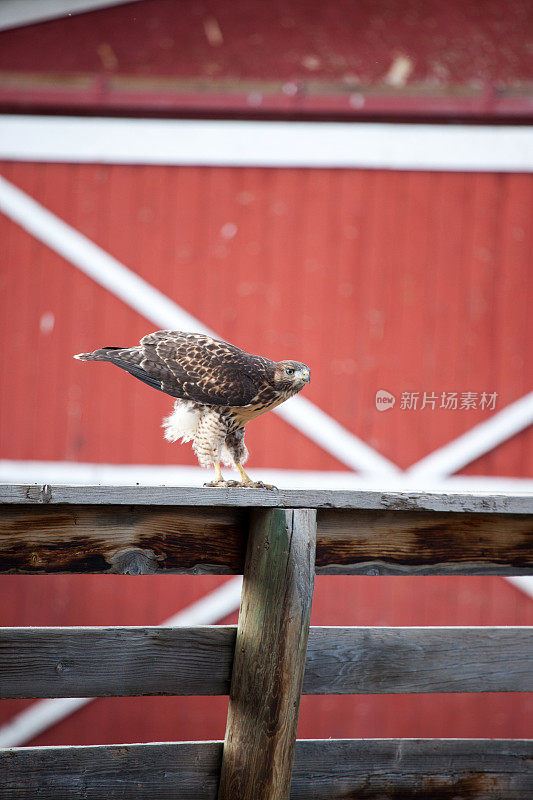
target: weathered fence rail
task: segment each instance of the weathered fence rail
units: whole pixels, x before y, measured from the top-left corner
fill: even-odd
[[[390,740],[294,741],[301,693],[355,693],[532,691],[533,628],[521,627],[449,628],[308,628],[315,572],[359,574],[533,574],[533,496],[390,494],[367,492],[269,492],[258,490],[194,490],[135,487],[0,487],[0,571],[5,573],[112,572],[135,574],[151,572],[245,573],[238,626],[179,628],[144,627],[86,628],[0,628],[0,696],[9,697],[130,696],[160,694],[229,694],[226,743],[208,742],[86,747],[10,748],[0,751],[0,799],[128,798],[217,800],[377,800],[381,798],[524,800],[533,797],[533,746],[529,740]]]
[[[316,574],[487,574],[518,575],[532,572],[533,496],[408,494],[369,492],[293,491],[267,492],[258,490],[168,489],[157,487],[36,487],[0,486],[0,572],[27,573],[137,573],[158,572],[236,574],[243,573],[250,517],[258,508],[316,508]]]
[[[236,639],[236,626],[200,626],[189,628],[136,627],[36,628],[0,628],[0,686],[3,698],[93,697],[157,695],[223,695],[229,693]],[[533,692],[533,628],[527,627],[357,627],[311,627],[309,634],[302,694],[364,694],[452,692]]]
[[[387,740],[303,740],[296,743],[290,800],[466,800],[531,800],[531,746],[529,741],[519,740]],[[11,800],[26,798],[49,800],[159,800],[170,798],[182,800],[216,800],[223,753],[223,742],[187,742],[137,745],[24,748],[13,749],[3,761],[2,797]]]

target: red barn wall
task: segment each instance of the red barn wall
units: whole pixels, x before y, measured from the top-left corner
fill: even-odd
[[[526,0],[478,0],[474,3],[433,0],[338,0],[330,5],[316,0],[288,0],[266,3],[256,0],[179,0],[146,0],[0,33],[0,107],[11,110],[46,109],[116,113],[197,114],[263,114],[368,116],[425,116],[530,119],[533,112],[531,89],[533,70],[527,33],[531,26],[531,4]]]
[[[529,297],[533,179],[529,175],[402,172],[371,170],[147,167],[3,163],[0,173],[220,334],[245,349],[278,359],[290,357],[309,363],[314,376],[305,396],[400,467],[407,467],[491,415],[492,411],[431,409],[376,411],[375,390],[385,387],[399,398],[403,391],[497,392],[496,412],[532,389],[528,357],[532,330]],[[153,464],[195,464],[190,448],[167,444],[158,428],[173,401],[109,365],[78,363],[71,355],[105,345],[130,346],[155,326],[3,216],[0,233],[10,268],[1,272],[2,340],[11,344],[2,354],[4,394],[0,436],[2,458]],[[252,466],[327,470],[344,466],[271,413],[247,427]],[[528,429],[472,466],[477,474],[519,476],[533,475],[533,429]],[[54,328],[41,330],[41,320],[52,312]]]
[[[496,391],[502,408],[530,390],[527,355],[530,330],[531,176],[521,175],[341,170],[184,168],[2,163],[0,173],[124,263],[224,337],[249,350],[277,358],[294,357],[310,364],[314,375],[307,396],[353,432],[404,468],[489,416],[488,411],[375,411],[374,391]],[[0,217],[0,237],[5,253],[0,295],[2,413],[0,423],[0,454],[3,459],[160,464],[194,464],[190,449],[164,443],[159,426],[172,401],[110,366],[76,363],[71,354],[107,344],[130,345],[155,327],[5,217]],[[318,577],[313,624],[533,624],[532,603],[500,578]],[[215,577],[153,576],[133,579],[115,576],[1,576],[0,625],[129,624],[158,623],[221,582]],[[303,698],[299,736],[526,736],[532,700],[522,696],[451,695],[403,697]],[[225,698],[145,698],[98,700],[39,737],[35,743],[86,743],[222,737],[225,728]],[[271,413],[249,427],[250,466],[329,470],[344,466]],[[528,429],[471,466],[476,474],[531,476],[533,432]],[[0,708],[3,720],[27,703],[4,702]],[[41,322],[52,312],[53,328]]]

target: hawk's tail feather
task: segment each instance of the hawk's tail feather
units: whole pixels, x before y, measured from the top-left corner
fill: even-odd
[[[125,349],[118,347],[105,347],[94,351],[90,353],[81,353],[73,356],[77,359],[85,361],[105,361],[109,360],[110,353],[113,351]]]
[[[162,386],[161,380],[147,373],[141,365],[144,356],[140,347],[127,348],[113,347],[105,347],[90,353],[83,353],[75,355],[74,358],[84,361],[99,361],[108,362],[128,372],[133,376],[150,386],[160,391],[165,391]]]

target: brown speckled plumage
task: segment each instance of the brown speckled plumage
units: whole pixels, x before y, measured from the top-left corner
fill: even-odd
[[[218,466],[220,460],[235,464],[245,484],[251,482],[242,469],[247,453],[244,443],[244,427],[247,422],[278,405],[302,389],[309,378],[309,370],[303,363],[292,361],[275,362],[263,357],[249,354],[230,344],[203,334],[174,331],[158,331],[143,337],[139,346],[128,348],[107,347],[77,356],[81,360],[106,361],[116,365],[156,389],[177,398],[173,414],[164,421],[168,440],[193,440],[193,447],[202,466],[214,464],[217,471],[217,484],[222,484]]]

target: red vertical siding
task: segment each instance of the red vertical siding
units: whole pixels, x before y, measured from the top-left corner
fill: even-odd
[[[533,183],[528,176],[328,170],[284,170],[4,164],[3,174],[225,337],[250,350],[278,358],[294,356],[312,365],[313,381],[306,395],[401,467],[406,467],[489,416],[480,410],[400,410],[378,413],[374,404],[375,390],[383,387],[400,396],[403,391],[496,391],[500,408],[524,395],[532,387],[527,352],[531,336],[528,260],[531,245],[527,214],[532,201]],[[169,400],[108,366],[72,363],[71,353],[108,343],[131,344],[154,326],[3,217],[0,231],[15,268],[4,268],[3,316],[20,359],[8,358],[10,389],[3,402],[2,452],[5,457],[143,463],[195,463],[186,448],[170,447],[159,435],[159,420],[169,408]],[[253,465],[337,469],[340,464],[271,415],[249,427]],[[528,475],[533,471],[531,431],[485,458],[490,474]],[[27,388],[32,374],[48,416],[44,432]],[[39,320],[46,311],[54,312],[56,324],[49,334],[39,332]],[[109,413],[116,403],[122,414]]]
[[[375,390],[406,391],[497,391],[501,408],[531,390],[528,350],[531,334],[531,227],[528,223],[533,183],[530,176],[339,170],[247,169],[2,164],[0,172],[226,338],[254,352],[301,359],[311,365],[314,377],[306,396],[401,467],[406,467],[489,416],[481,411],[375,411]],[[0,458],[118,463],[195,464],[190,449],[164,443],[159,426],[172,401],[110,366],[78,364],[71,354],[106,344],[130,345],[155,327],[5,217],[0,217],[0,238],[6,255],[0,273],[2,413],[0,419]],[[514,588],[497,578],[318,578],[313,624],[532,624],[532,604]],[[300,736],[524,736],[531,707],[529,698],[473,696],[305,698],[302,705]],[[159,622],[219,583],[219,578],[154,577],[131,580],[117,577],[7,577],[0,578],[3,599],[0,624],[138,624]],[[224,729],[225,699],[99,700],[37,739],[40,744],[221,737]],[[249,426],[250,465],[325,470],[344,467],[272,414]],[[529,476],[533,473],[533,436],[530,428],[463,471],[475,474]],[[41,331],[42,315],[53,312],[54,329]],[[24,703],[5,703],[0,710],[3,720]]]

